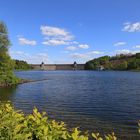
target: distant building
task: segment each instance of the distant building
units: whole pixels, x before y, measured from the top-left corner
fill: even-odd
[[[97,65],[97,70],[101,71],[106,69],[104,67],[103,65],[99,65],[98,67]]]

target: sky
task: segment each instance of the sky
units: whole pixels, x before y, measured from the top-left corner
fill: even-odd
[[[78,63],[84,63],[89,60],[102,56],[107,55],[111,56],[122,53],[135,53],[140,51],[140,0],[0,0],[0,21],[4,21],[7,26],[11,43],[9,51],[10,56],[14,59],[24,60],[30,63],[35,64],[39,64],[43,61],[45,64],[49,63],[50,64],[72,63],[75,61]]]

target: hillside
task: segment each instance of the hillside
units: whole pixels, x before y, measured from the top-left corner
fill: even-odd
[[[140,70],[140,53],[135,53],[137,54],[122,54],[111,57],[109,56],[105,56],[94,59],[87,62],[86,61],[85,68],[87,70]]]

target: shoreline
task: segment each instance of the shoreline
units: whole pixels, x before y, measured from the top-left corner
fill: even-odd
[[[32,80],[22,79],[16,84],[0,84],[0,88],[9,87],[18,85],[26,83],[36,82],[48,80],[46,79],[36,80]]]

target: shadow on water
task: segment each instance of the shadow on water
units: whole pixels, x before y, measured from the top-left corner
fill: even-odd
[[[15,95],[16,94],[16,90],[17,86],[10,86],[12,87],[8,87],[0,88],[0,101],[4,101],[2,102],[7,101],[11,101]]]

